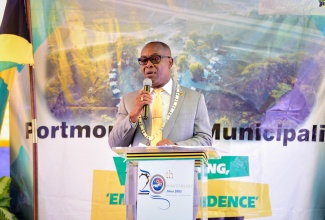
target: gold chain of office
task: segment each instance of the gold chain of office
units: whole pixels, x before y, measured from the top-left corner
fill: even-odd
[[[145,130],[142,118],[140,115],[139,119],[139,123],[140,127],[142,133],[145,138],[151,141],[155,139],[155,137],[159,135],[163,130],[166,124],[170,118],[176,108],[179,99],[180,93],[180,87],[178,83],[177,83],[176,87],[176,91],[175,98],[174,102],[167,115],[166,118],[161,127],[156,133],[151,136],[149,136]]]

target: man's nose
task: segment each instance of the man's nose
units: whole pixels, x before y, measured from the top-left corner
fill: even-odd
[[[152,67],[153,65],[153,64],[150,60],[149,58],[146,65],[148,67]]]

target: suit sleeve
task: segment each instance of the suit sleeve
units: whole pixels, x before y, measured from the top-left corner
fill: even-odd
[[[193,137],[176,143],[177,144],[181,146],[212,146],[212,131],[210,125],[209,117],[205,101],[203,94],[201,94],[196,106],[196,113],[194,121],[194,126]]]
[[[116,121],[109,135],[109,140],[108,138],[109,146],[112,147],[127,147],[132,144],[134,135],[137,128],[133,128],[130,123],[129,119],[129,112],[126,106],[124,95],[121,100],[117,115],[116,116]]]

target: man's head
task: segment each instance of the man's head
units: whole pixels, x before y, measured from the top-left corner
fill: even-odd
[[[170,80],[171,76],[171,72],[170,70],[173,64],[173,59],[171,56],[171,51],[168,45],[162,42],[151,42],[146,44],[143,48],[141,52],[141,57],[138,59],[141,66],[141,70],[145,78],[150,78],[152,81],[152,88],[158,88],[162,87]]]

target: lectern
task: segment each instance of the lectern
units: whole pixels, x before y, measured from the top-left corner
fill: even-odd
[[[127,220],[147,220],[151,219],[160,220],[172,219],[193,220],[193,213],[197,213],[196,218],[204,220],[208,219],[207,194],[208,192],[207,171],[208,158],[212,159],[219,158],[219,156],[213,147],[198,147],[200,146],[180,147],[167,146],[161,147],[142,147],[116,147],[111,149],[124,158],[128,163],[126,182],[126,192],[125,192],[127,212]]]

